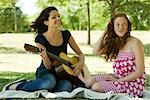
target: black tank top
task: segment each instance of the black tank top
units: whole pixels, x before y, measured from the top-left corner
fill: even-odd
[[[59,56],[60,53],[63,52],[67,54],[67,46],[69,39],[71,36],[70,32],[67,30],[63,31],[61,31],[62,33],[63,38],[63,42],[62,45],[58,46],[54,46],[50,44],[47,40],[42,34],[38,34],[35,39],[35,43],[39,43],[43,45],[47,50],[48,51],[58,56]],[[39,75],[41,76],[45,74],[50,72],[51,73],[55,75],[56,76],[57,75],[54,67],[50,70],[46,69],[46,67],[44,65],[43,60],[42,60],[40,65],[37,69],[36,74],[39,73],[38,75],[35,76],[39,77]]]
[[[46,50],[58,56],[61,52],[63,52],[67,54],[67,47],[68,41],[71,35],[69,31],[67,30],[63,31],[61,31],[62,33],[63,38],[63,42],[62,45],[58,46],[54,46],[50,44],[47,40],[42,34],[38,34],[35,39],[35,42],[38,43],[43,44],[41,45],[45,46],[46,49],[48,49]]]

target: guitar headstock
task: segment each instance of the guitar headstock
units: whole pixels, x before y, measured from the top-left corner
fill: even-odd
[[[38,50],[40,49],[32,45],[25,43],[24,45],[24,49],[27,51],[34,53],[39,53],[40,51]]]

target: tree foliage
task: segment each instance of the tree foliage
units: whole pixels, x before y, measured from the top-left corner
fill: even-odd
[[[12,11],[13,12],[12,8],[0,8],[0,16],[1,14],[0,18],[1,22],[0,23],[1,29],[0,27],[0,32],[12,32],[13,30],[13,26],[12,28],[13,24],[12,21],[13,23],[13,19],[11,18],[13,15]]]
[[[12,4],[11,0],[4,0],[2,1],[4,2],[0,1],[0,6],[1,4],[0,9],[0,16],[1,14],[0,19],[1,20],[0,23],[1,28],[0,29],[0,33],[10,33],[14,32],[15,28],[14,26],[15,26],[14,10],[15,10],[13,6],[15,6],[15,4]],[[15,14],[16,12],[17,23],[16,23],[18,27],[17,28],[18,30],[16,31],[21,32],[25,32],[30,31],[29,27],[29,23],[27,18],[23,13],[19,7],[15,7],[16,9]],[[16,0],[17,3],[18,0]]]
[[[127,13],[132,23],[132,28],[135,30],[150,30],[150,5],[150,1],[148,0],[89,0],[90,7],[90,26],[91,30],[103,30],[110,19],[113,15],[114,14],[118,12],[123,12]],[[88,19],[87,10],[87,2],[88,0],[37,0],[37,6],[42,10],[45,8],[49,6],[55,6],[59,11],[60,12],[63,24],[64,27],[73,30],[87,30]],[[0,32],[14,32],[14,11],[13,7],[12,0],[1,0],[0,3],[0,15],[1,13],[0,20],[0,26],[1,24]],[[18,28],[18,32],[25,32],[30,31],[29,26],[30,25],[29,20],[28,20],[26,15],[24,15],[20,8],[16,7],[17,24]],[[16,0],[16,4],[18,1],[20,0]]]
[[[123,12],[127,13],[131,20],[133,24],[133,29],[138,30],[149,30],[150,28],[147,26],[150,26],[150,13],[149,8],[150,10],[150,4],[149,0],[89,0],[90,2],[90,19],[91,24],[90,26],[92,30],[99,30],[104,29],[104,28],[108,22],[108,21],[113,15],[114,14],[118,12]],[[57,0],[38,0],[37,5],[42,9],[50,5],[56,6],[61,13],[64,26],[64,27],[75,30],[86,30],[87,28],[87,13],[86,4],[87,0]]]
[[[1,28],[0,29],[0,33],[10,33],[14,32],[14,27],[15,23],[14,18],[14,9],[10,7],[6,7],[4,8],[0,8],[0,16],[1,14],[0,19],[1,20],[0,23]],[[16,7],[16,11],[17,23],[18,29],[17,27],[19,33],[20,32],[26,32],[30,30],[28,26],[29,26],[29,24],[26,16],[24,15],[23,14],[21,10],[19,9],[21,8]]]
[[[112,15],[118,12],[123,12],[127,13],[131,20],[132,24],[134,30],[148,30],[150,29],[149,25],[150,26],[150,1],[148,0],[101,0],[100,2],[104,1],[106,4],[108,8],[107,7],[106,13],[110,15],[110,16],[114,16]]]
[[[129,14],[132,22],[133,28],[133,29],[138,30],[146,30],[150,29],[150,9],[149,11],[150,7],[150,3],[149,3],[146,1],[140,2],[142,1],[133,1],[129,2],[125,7],[125,10],[124,11]]]

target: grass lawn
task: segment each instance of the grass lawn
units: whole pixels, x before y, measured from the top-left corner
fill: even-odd
[[[12,82],[16,80],[21,78],[30,79],[34,79],[34,73],[25,73],[11,72],[0,72],[0,90],[7,84],[10,82]]]
[[[17,34],[13,35],[9,34],[3,35],[0,34],[0,56],[2,59],[0,58],[0,90],[8,83],[16,80],[22,78],[30,79],[34,79],[35,77],[34,75],[33,68],[30,67],[32,66],[36,66],[32,64],[35,64],[40,61],[35,59],[39,59],[37,55],[30,55],[24,50],[23,49],[23,44],[26,43],[33,44],[33,35],[29,34]],[[85,45],[87,39],[84,39],[82,38],[86,36],[81,36],[78,34],[73,34],[74,37],[76,41],[80,41],[80,43],[76,42],[80,45],[79,46],[84,53],[86,58],[86,63],[90,70],[92,74],[102,72],[109,72],[110,69],[111,71],[111,66],[109,64],[105,64],[102,60],[100,60],[101,58],[96,57],[92,55],[93,44],[97,41],[97,37],[99,37],[99,35],[98,34],[92,35],[92,45],[89,46]],[[150,86],[150,72],[147,71],[150,69],[150,36],[144,35],[145,33],[139,34],[141,33],[139,32],[136,36],[141,39],[144,44],[145,52],[145,62],[147,69],[145,70],[149,73],[146,82],[146,87]],[[74,53],[69,49],[69,53],[72,54]],[[27,69],[21,69],[19,70],[19,67],[22,67]],[[29,72],[21,72],[21,71],[25,71],[27,70]],[[10,71],[5,70],[5,69],[9,69],[10,67]],[[30,66],[27,65],[27,63],[30,63]],[[17,68],[19,71],[18,72],[16,72]],[[16,37],[19,37],[17,40]],[[97,68],[94,66],[98,66]],[[98,67],[100,66],[102,66],[102,67]],[[106,66],[110,66],[110,67],[108,67]],[[4,71],[2,70],[3,68],[4,70]],[[147,34],[148,34],[148,32],[146,33]],[[18,61],[16,62],[13,61]],[[16,69],[14,70],[11,69]],[[74,33],[76,33],[75,31]],[[133,35],[135,35],[134,33]]]

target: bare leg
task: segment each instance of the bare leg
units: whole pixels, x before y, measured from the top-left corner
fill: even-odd
[[[85,64],[82,71],[84,71],[80,73],[78,77],[84,84],[89,77],[90,77],[90,73],[86,65]]]
[[[97,82],[93,84],[91,88],[93,91],[101,92],[101,93],[105,92],[101,83]]]
[[[96,82],[95,77],[96,76],[90,76],[85,82],[85,84],[87,88],[91,88],[92,85]]]

